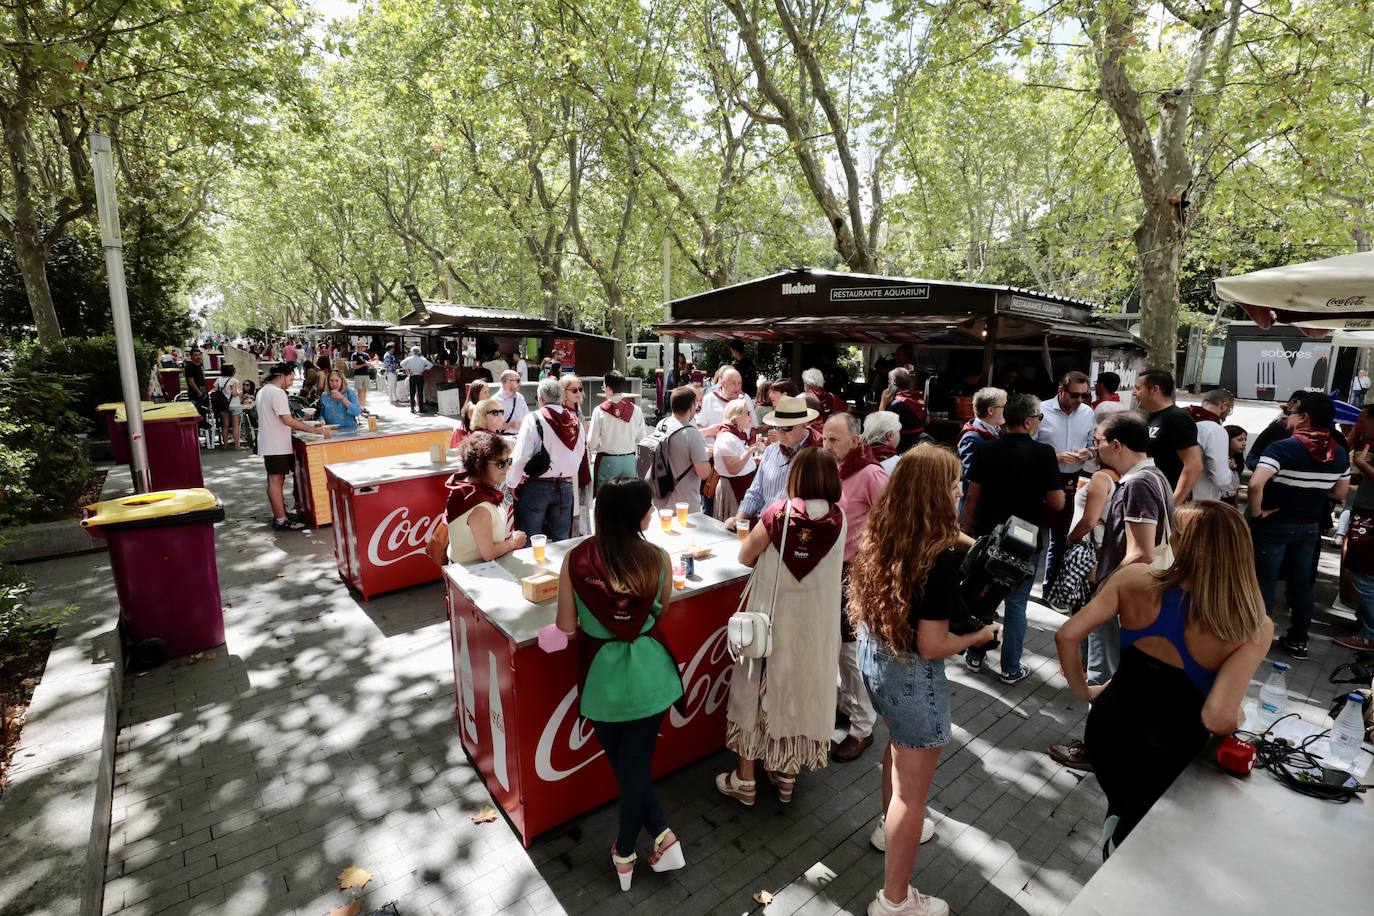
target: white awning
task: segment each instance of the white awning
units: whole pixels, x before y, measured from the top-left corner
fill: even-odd
[[[1305,263],[1266,269],[1213,281],[1216,298],[1241,305],[1260,327],[1268,328],[1277,322],[1314,329],[1374,329],[1374,252],[1359,252]]]

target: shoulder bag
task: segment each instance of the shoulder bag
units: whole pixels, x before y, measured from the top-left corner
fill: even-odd
[[[791,512],[790,499],[787,505],[776,573],[772,593],[767,612],[745,610],[757,575],[757,564],[744,589],[736,611],[729,619],[727,625],[727,640],[730,654],[733,660],[766,658],[772,652],[772,614],[776,601]]]

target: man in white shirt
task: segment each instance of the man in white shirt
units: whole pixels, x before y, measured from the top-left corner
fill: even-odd
[[[901,457],[895,450],[900,439],[902,426],[900,416],[890,411],[874,411],[865,418],[863,425],[863,440],[870,448],[879,460],[882,470],[890,476]]]
[[[539,383],[538,394],[541,410],[528,414],[521,423],[512,454],[512,461],[506,482],[516,492],[518,528],[530,535],[544,533],[552,541],[568,539],[571,526],[575,491],[586,447],[579,416],[563,408],[563,388],[558,378],[549,377]],[[548,457],[548,468],[529,468],[529,462],[541,453],[541,445]]]
[[[1112,413],[1119,412],[1129,408],[1122,402],[1118,392],[1121,380],[1119,374],[1109,371],[1100,372],[1095,383],[1095,399],[1092,405],[1096,419],[1100,422]]]
[[[515,370],[518,375],[521,382],[529,381],[528,372],[528,361],[522,356],[518,356],[516,363]]]
[[[1370,386],[1370,380],[1366,369],[1361,368],[1352,380],[1349,401],[1352,404],[1356,406],[1363,406],[1368,391]]]
[[[1203,454],[1203,471],[1192,489],[1192,499],[1220,499],[1224,489],[1229,489],[1232,480],[1229,459],[1229,435],[1223,426],[1234,408],[1234,397],[1224,389],[1215,389],[1205,393],[1202,398],[1201,406],[1185,408],[1197,423],[1197,438]]]
[[[482,367],[489,373],[490,377],[493,382],[500,382],[503,374],[510,369],[507,361],[501,353],[497,351],[486,361],[482,363]]]
[[[1053,582],[1068,546],[1067,537],[1071,523],[1077,480],[1092,441],[1097,422],[1090,404],[1092,398],[1087,375],[1074,371],[1066,374],[1060,381],[1057,397],[1041,404],[1042,420],[1034,437],[1036,441],[1053,446],[1057,456],[1061,484],[1065,493],[1065,506],[1055,513],[1046,526],[1050,534],[1045,567],[1045,583]]]
[[[433,363],[421,355],[420,346],[411,346],[410,355],[400,362],[400,369],[406,373],[408,381],[410,404],[411,413],[418,413],[423,404],[424,373],[433,367]]]
[[[603,384],[606,401],[593,410],[587,446],[594,457],[594,478],[597,489],[606,481],[619,477],[635,477],[638,444],[647,434],[642,411],[626,394],[630,382],[619,371],[612,370],[604,375]]]
[[[725,408],[732,402],[742,398],[748,403],[750,397],[742,392],[741,374],[731,366],[721,373],[719,385],[704,395],[701,407],[693,423],[699,428],[706,439],[711,440],[715,438],[724,419]]]
[[[294,378],[294,367],[286,363],[278,363],[270,368],[265,381],[257,396],[255,407],[258,419],[258,452],[263,457],[267,476],[267,493],[275,531],[304,530],[306,524],[288,517],[285,508],[283,491],[285,476],[294,472],[291,430],[314,431],[323,422],[307,423],[293,418],[286,392]]]
[[[502,431],[515,432],[521,428],[522,421],[529,412],[524,396],[519,390],[521,378],[515,370],[506,369],[497,376],[501,384],[501,388],[493,397],[502,407]]]

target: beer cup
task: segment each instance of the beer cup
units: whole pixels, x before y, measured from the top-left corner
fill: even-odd
[[[542,534],[531,535],[529,539],[533,554],[536,564],[541,565],[545,564],[546,556],[547,536]]]
[[[662,530],[666,533],[671,533],[672,528],[673,510],[665,509],[660,509],[659,514]]]
[[[689,505],[685,502],[676,502],[675,507],[677,520],[679,524],[685,527],[687,523]]]
[[[686,572],[684,564],[679,563],[672,568],[673,586],[675,590],[683,590],[686,586]]]
[[[741,542],[746,540],[748,536],[750,528],[750,521],[747,519],[741,519],[737,521],[737,529],[738,537]]]

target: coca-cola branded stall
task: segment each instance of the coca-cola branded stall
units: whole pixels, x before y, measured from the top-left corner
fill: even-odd
[[[433,443],[447,449],[455,425],[451,422],[436,419],[412,421],[402,428],[392,428],[384,422],[377,432],[372,432],[364,425],[352,431],[335,431],[328,438],[316,432],[293,432],[293,449],[297,485],[300,491],[301,510],[307,522],[313,527],[331,524],[333,517],[328,496],[326,466],[340,463],[426,452]]]
[[[557,653],[545,653],[536,642],[539,629],[555,621],[556,599],[536,605],[524,600],[518,580],[539,570],[528,547],[492,563],[451,565],[445,568],[455,679],[457,730],[464,749],[527,846],[535,836],[619,796],[617,785],[589,723],[578,715],[578,657],[575,643]],[[738,562],[739,538],[708,516],[690,515],[686,528],[674,521],[672,533],[663,532],[657,520],[645,536],[671,553],[675,564],[688,544],[711,548],[712,556],[698,560],[684,590],[676,590],[660,621],[669,646],[680,666],[685,693],[685,712],[669,709],[656,749],[652,771],[657,778],[723,747],[731,664],[724,631],[750,570]],[[576,539],[549,545],[545,571],[558,572],[565,554],[580,541]]]
[[[446,480],[456,467],[455,463],[434,464],[428,451],[397,456],[331,464],[325,468],[331,513],[334,523],[334,553],[340,577],[367,599],[375,595],[442,578],[440,569],[425,554],[425,546],[435,526],[444,518],[447,497]]]

